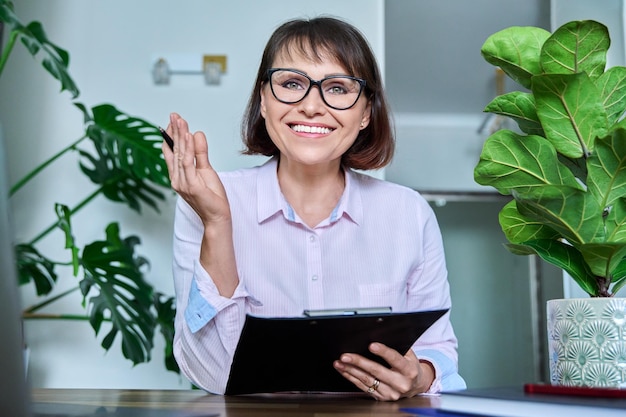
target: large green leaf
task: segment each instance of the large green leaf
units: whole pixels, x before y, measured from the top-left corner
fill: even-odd
[[[612,282],[613,284],[612,291],[615,295],[626,283],[626,258],[623,258],[613,271]]]
[[[582,254],[586,262],[589,266],[593,274],[599,277],[611,277],[614,270],[626,255],[626,242],[622,243],[588,243],[580,245],[575,245]]]
[[[135,364],[150,360],[156,320],[151,310],[153,298],[153,289],[144,279],[140,269],[145,263],[144,259],[135,255],[134,248],[140,241],[133,236],[121,240],[119,234],[119,226],[113,222],[106,227],[106,240],[93,242],[84,248],[82,259],[85,275],[80,284],[83,295],[87,297],[93,288],[98,293],[89,299],[90,324],[98,335],[105,317],[111,320],[111,328],[101,343],[107,351],[119,332],[122,337],[122,351],[125,357]]]
[[[79,94],[79,90],[68,72],[69,60],[69,54],[63,49],[49,41],[40,22],[30,22],[22,33],[21,41],[35,58],[41,53],[41,62],[44,68],[56,79],[60,81],[61,85],[61,91],[68,90],[75,99]]]
[[[545,185],[558,185],[563,184],[578,189],[583,189],[568,169],[560,163],[553,145],[544,138],[536,135],[523,136],[508,130],[501,130],[496,132],[486,140],[478,163],[474,171],[475,181],[480,184],[494,186],[500,193],[510,194],[511,190],[541,187]]]
[[[532,91],[535,97],[537,113],[546,134],[546,138],[550,140],[559,153],[571,158],[578,158],[589,155],[593,150],[593,145],[595,138],[605,136],[608,130],[608,121],[602,98],[598,89],[586,73],[572,74],[544,75],[533,77],[532,84]]]
[[[481,53],[485,60],[491,64],[501,68],[508,76],[521,85],[527,88],[531,88],[531,76],[541,73],[540,58],[540,52],[544,42],[549,38],[550,32],[540,28],[534,27],[523,27],[515,26],[504,29],[489,36],[481,48]]]
[[[516,91],[497,96],[493,101],[486,106],[485,111],[508,117],[516,121],[521,131],[527,134],[543,135],[543,129],[538,118],[535,107],[535,102],[532,94]]]
[[[626,198],[623,197],[615,201],[609,208],[605,209],[605,221],[607,232],[607,242],[626,242]]]
[[[513,243],[521,243],[533,240],[546,239],[557,239],[559,234],[544,224],[535,220],[522,215],[517,209],[516,201],[512,200],[503,207],[499,214],[499,222],[507,240]]]
[[[20,22],[18,17],[15,15],[14,11],[13,2],[6,0],[0,0],[0,21],[8,24],[12,26],[22,26]]]
[[[581,253],[576,248],[557,240],[545,239],[525,242],[521,245],[507,245],[513,253],[520,252],[522,247],[529,249],[546,261],[562,269],[567,272],[584,291],[592,296],[597,296],[598,290],[596,280],[589,269]]]
[[[157,200],[164,200],[164,194],[151,184],[169,188],[169,178],[166,165],[162,155],[160,146],[162,141],[158,128],[143,120],[126,115],[114,107],[107,104],[94,107],[92,117],[83,105],[77,104],[83,113],[88,125],[87,133],[94,145],[96,156],[84,150],[79,150],[83,160],[80,164],[81,170],[95,183],[101,185],[104,195],[110,200],[125,203],[134,210],[140,211],[142,201],[158,211]]]
[[[97,147],[105,149],[110,158],[115,160],[117,166],[130,176],[140,179],[144,179],[165,187],[170,187],[168,171],[161,150],[162,137],[157,127],[139,118],[133,117],[120,111],[110,104],[104,104],[92,108],[93,119],[87,130],[87,134]]]
[[[556,231],[565,239],[573,245],[584,243],[604,243],[606,238],[604,223],[603,211],[594,197],[589,193],[565,186],[554,185],[534,188],[525,192],[512,191],[517,204],[517,208],[523,215],[542,223]]]
[[[16,254],[18,277],[20,285],[28,284],[32,280],[35,286],[36,292],[39,296],[49,294],[55,286],[58,277],[55,271],[55,263],[43,256],[34,246],[26,244],[19,244],[15,246]]]
[[[588,173],[588,189],[596,198],[601,206],[610,209],[616,200],[626,196],[626,129],[621,128],[614,131],[613,134],[606,137],[597,139],[595,143],[595,152],[587,159]]]
[[[175,304],[175,297],[167,296],[159,292],[155,292],[154,297],[154,303],[157,313],[157,321],[160,328],[160,332],[165,340],[165,367],[169,370],[180,374],[180,369],[174,356],[173,349],[174,327],[174,323],[176,311]]]
[[[550,74],[572,74],[584,72],[591,78],[597,78],[603,73],[606,65],[606,56],[610,43],[608,31],[605,25],[593,20],[570,21],[558,28],[545,42],[541,51],[541,66],[544,72]]]
[[[141,206],[140,202],[144,202],[158,212],[159,211],[157,200],[164,200],[164,194],[154,187],[148,182],[130,175],[125,171],[119,168],[117,164],[117,160],[114,155],[107,154],[107,149],[103,147],[96,147],[98,158],[81,150],[80,153],[84,160],[90,163],[80,162],[80,168],[93,182],[102,186],[102,191],[105,197],[112,201],[124,203],[137,212],[141,212]]]
[[[11,31],[18,34],[21,41],[34,58],[39,58],[44,68],[56,79],[60,81],[61,85],[61,91],[69,91],[74,99],[79,95],[79,90],[70,75],[68,70],[69,62],[69,54],[63,49],[59,47],[49,40],[40,22],[34,21],[25,26],[14,13],[12,2],[4,1],[0,1],[0,21],[5,22]]]
[[[596,80],[595,83],[600,92],[607,116],[607,122],[609,126],[613,125],[619,120],[626,110],[626,67],[620,66],[616,66],[609,69]]]

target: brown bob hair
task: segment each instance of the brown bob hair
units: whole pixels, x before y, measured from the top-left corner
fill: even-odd
[[[261,115],[261,90],[268,79],[267,72],[271,67],[277,56],[295,50],[318,62],[329,57],[334,59],[344,67],[350,75],[364,79],[366,83],[364,92],[367,99],[371,101],[371,113],[369,125],[361,131],[353,145],[342,156],[343,167],[366,170],[382,168],[391,162],[395,146],[395,141],[389,112],[384,93],[380,72],[374,55],[367,41],[358,29],[347,23],[332,17],[317,17],[309,20],[303,19],[290,20],[278,27],[269,39],[264,51],[253,90],[249,100],[242,124],[241,131],[245,147],[243,154],[259,154],[269,156],[279,155],[279,151],[268,134],[264,119]]]

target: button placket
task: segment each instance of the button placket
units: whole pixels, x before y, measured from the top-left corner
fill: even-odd
[[[309,232],[307,239],[307,268],[308,296],[310,308],[323,308],[323,293],[321,261],[321,248],[319,240],[319,235],[313,232]]]

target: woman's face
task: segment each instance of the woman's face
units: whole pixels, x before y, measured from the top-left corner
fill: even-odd
[[[371,103],[362,93],[354,107],[344,110],[337,110],[327,106],[322,99],[319,88],[313,86],[306,97],[300,102],[293,104],[282,103],[275,98],[267,81],[261,90],[261,114],[264,119],[270,137],[281,153],[281,163],[323,167],[338,167],[342,156],[353,144],[360,130],[366,128],[370,120]],[[297,53],[292,53],[290,57],[283,54],[274,61],[272,67],[294,69],[304,73],[314,80],[319,80],[332,75],[349,75],[343,67],[333,59],[315,62]]]

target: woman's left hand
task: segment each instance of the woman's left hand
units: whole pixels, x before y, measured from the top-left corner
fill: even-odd
[[[411,348],[404,356],[398,352],[380,343],[372,343],[369,347],[370,352],[381,357],[389,364],[389,368],[357,354],[346,353],[342,355],[340,359],[334,362],[335,369],[343,376],[357,387],[370,395],[377,400],[388,401],[394,401],[404,397],[411,397],[427,391],[430,387],[434,379],[434,368],[427,362],[420,362]]]

